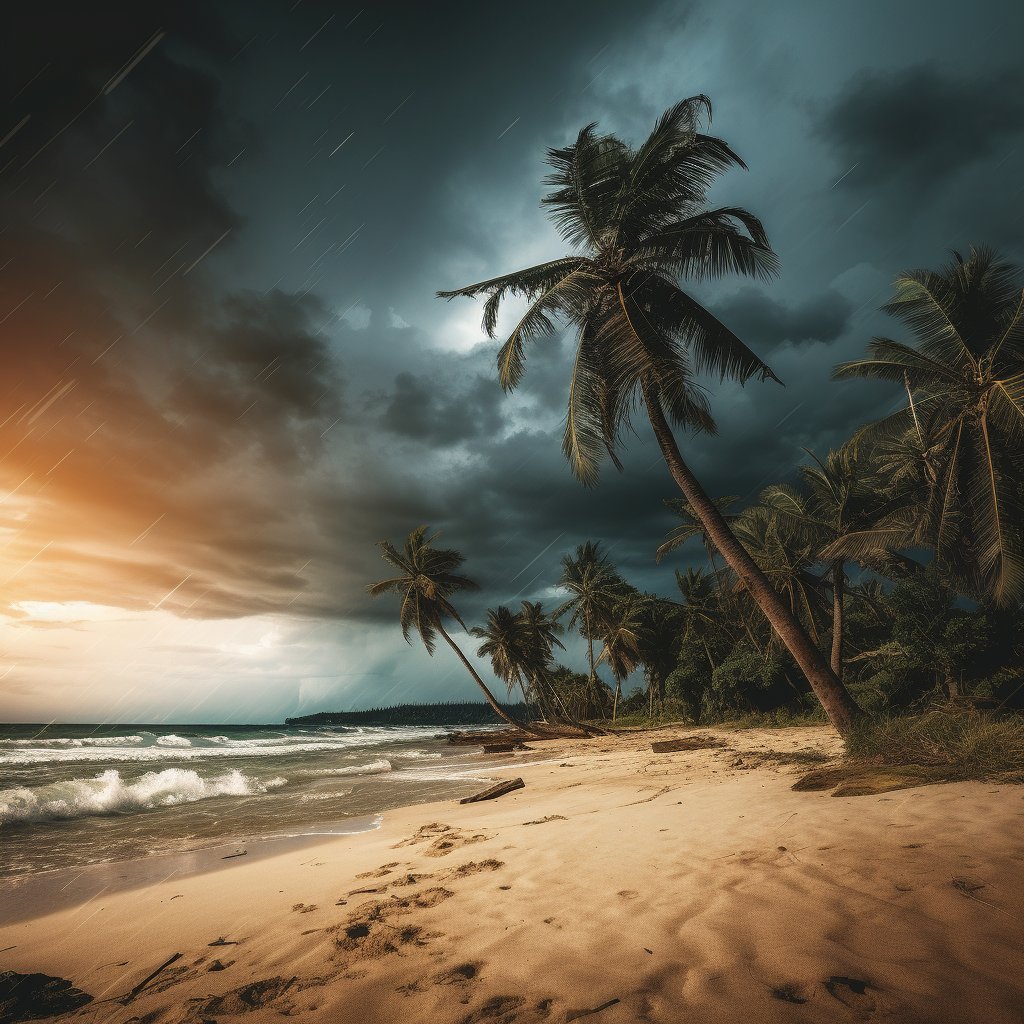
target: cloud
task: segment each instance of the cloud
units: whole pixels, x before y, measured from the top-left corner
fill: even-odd
[[[465,391],[458,392],[451,386],[452,382],[421,377],[405,372],[395,377],[394,388],[381,419],[381,425],[394,433],[419,440],[426,444],[447,445],[475,438],[487,437],[499,431],[504,422],[499,393],[494,379],[478,376]]]
[[[760,289],[752,286],[746,286],[716,304],[713,308],[715,315],[741,338],[756,346],[773,346],[785,341],[797,343],[808,341],[833,341],[841,335],[848,325],[853,305],[849,298],[840,291],[830,289],[824,293],[793,305],[788,305],[772,298]]]
[[[814,133],[832,148],[846,174],[838,184],[841,189],[867,190],[897,179],[904,189],[915,191],[919,202],[925,193],[946,183],[965,167],[991,158],[1024,128],[1024,75],[1015,68],[997,69],[971,78],[950,74],[929,63],[887,71],[865,71],[853,78],[828,108],[818,114]]]

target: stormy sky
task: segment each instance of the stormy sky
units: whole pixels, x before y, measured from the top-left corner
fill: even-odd
[[[679,439],[709,493],[753,499],[764,485],[791,478],[807,447],[822,453],[902,401],[899,391],[862,382],[829,383],[831,365],[860,353],[872,335],[899,333],[878,310],[899,270],[945,264],[951,250],[989,243],[1020,263],[1024,254],[1024,84],[1018,56],[1024,13],[1018,4],[754,2],[477,4],[178,2],[39,3],[22,7],[0,63],[0,715],[8,721],[275,722],[288,715],[406,701],[473,699],[478,691],[450,653],[404,645],[388,598],[371,603],[363,589],[386,569],[373,543],[428,523],[467,556],[466,570],[483,588],[460,605],[471,624],[490,606],[530,599],[553,603],[561,555],[586,539],[602,539],[621,572],[639,587],[671,595],[674,568],[703,562],[697,545],[658,567],[652,553],[674,521],[661,500],[676,493],[649,431],[639,423],[619,476],[609,467],[595,490],[574,481],[559,451],[573,338],[559,336],[530,350],[523,387],[504,397],[476,302],[436,300],[434,293],[562,255],[565,247],[539,207],[546,149],[567,145],[587,122],[639,143],[668,105],[701,92],[713,102],[711,129],[748,163],[715,183],[712,203],[743,206],[762,219],[782,266],[771,285],[735,278],[691,288],[786,384],[709,385],[721,436]],[[508,305],[497,333],[515,323],[516,303]],[[568,661],[582,668],[582,648],[569,644]]]

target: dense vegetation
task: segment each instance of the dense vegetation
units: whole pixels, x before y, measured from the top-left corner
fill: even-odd
[[[426,704],[407,704],[376,708],[355,712],[322,712],[300,717],[286,719],[286,726],[346,725],[473,725],[500,724],[502,720],[490,705],[484,702],[435,702]],[[508,714],[526,714],[522,706],[502,705]]]
[[[899,274],[885,310],[906,329],[906,340],[873,339],[864,358],[836,366],[834,379],[871,378],[892,383],[907,399],[896,412],[861,429],[836,451],[812,453],[795,483],[775,483],[744,509],[728,496],[708,496],[684,461],[672,429],[717,432],[699,373],[740,380],[777,378],[769,367],[679,285],[731,273],[769,277],[777,263],[760,222],[742,208],[708,208],[706,192],[719,171],[743,164],[724,142],[701,133],[698,120],[711,109],[705,96],[671,107],[638,150],[588,125],[570,147],[549,152],[552,191],[544,200],[572,253],[558,260],[439,295],[485,296],[484,329],[493,336],[502,299],[517,294],[532,304],[498,354],[499,378],[506,391],[516,387],[525,371],[525,347],[564,325],[576,331],[578,348],[569,390],[564,450],[572,470],[586,485],[596,484],[603,457],[620,466],[616,451],[635,411],[645,412],[681,496],[665,500],[681,520],[653,555],[663,561],[697,538],[706,547],[706,565],[676,572],[677,598],[642,593],[621,576],[594,540],[565,555],[558,584],[567,601],[548,613],[538,604],[489,609],[486,624],[470,630],[510,694],[516,687],[550,719],[571,723],[637,713],[703,723],[749,715],[826,715],[851,744],[864,735],[863,719],[940,702],[957,707],[1019,708],[1024,690],[1024,513],[1024,296],[1020,271],[984,246],[940,269]],[[401,574],[369,589],[400,593],[404,634],[415,625],[430,651],[436,634],[451,645],[496,708],[496,700],[441,624],[446,616],[462,624],[449,598],[476,585],[456,572],[464,560],[457,551],[434,549],[424,526],[410,535],[403,554],[384,541],[384,556]],[[587,641],[586,673],[555,663],[564,625]],[[622,701],[622,683],[640,669],[644,689]]]

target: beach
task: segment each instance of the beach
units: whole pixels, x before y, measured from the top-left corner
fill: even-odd
[[[807,768],[842,749],[833,730],[826,727],[695,731],[723,746],[654,754],[651,742],[696,734],[681,727],[580,740],[531,741],[527,753],[492,756],[482,774],[495,781],[521,777],[526,787],[491,801],[461,805],[456,799],[386,810],[372,830],[310,841],[300,848],[111,894],[0,928],[0,970],[60,977],[94,998],[67,1016],[85,1022],[271,1021],[283,1016],[354,1022],[529,1022],[586,1019],[598,1024],[639,1021],[1020,1021],[1024,990],[1020,969],[1024,915],[1024,789],[980,782],[933,785],[853,798],[791,789]]]

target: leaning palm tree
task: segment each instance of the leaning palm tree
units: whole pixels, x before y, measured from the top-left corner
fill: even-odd
[[[706,194],[717,173],[744,163],[723,141],[700,133],[700,117],[711,112],[708,97],[696,96],[676,104],[661,117],[649,138],[635,150],[612,135],[599,135],[593,123],[582,130],[573,145],[548,151],[551,191],[543,201],[573,254],[534,267],[438,294],[443,297],[487,295],[482,326],[493,337],[501,302],[506,296],[520,295],[531,305],[498,353],[499,380],[506,391],[516,388],[524,373],[525,345],[555,331],[558,320],[576,330],[578,343],[569,391],[563,448],[574,474],[588,486],[596,483],[604,456],[621,468],[616,452],[636,407],[645,409],[671,474],[717,547],[788,646],[838,730],[846,734],[859,710],[799,623],[728,528],[720,512],[681,457],[672,427],[716,433],[706,394],[694,377],[702,371],[743,382],[752,377],[777,379],[769,367],[709,311],[678,286],[679,279],[701,281],[734,272],[760,278],[773,277],[778,263],[759,220],[740,207],[707,208]]]
[[[461,553],[452,549],[436,549],[432,545],[440,534],[427,538],[428,526],[420,526],[406,538],[403,553],[388,541],[378,542],[383,558],[400,574],[367,587],[371,598],[392,592],[401,598],[400,620],[403,636],[411,645],[411,631],[417,631],[428,653],[433,656],[436,638],[438,633],[455,653],[483,692],[489,704],[502,719],[519,729],[536,734],[538,730],[511,717],[499,704],[467,658],[445,629],[442,620],[451,618],[466,630],[465,624],[452,604],[451,599],[456,593],[479,590],[479,585],[457,571],[466,559]]]
[[[867,358],[837,365],[834,379],[861,377],[887,380],[907,388],[908,405],[864,430],[864,437],[898,443],[906,454],[895,462],[918,467],[917,495],[893,521],[904,528],[904,543],[926,542],[958,588],[985,603],[1003,607],[1018,606],[1024,597],[1024,519],[1019,494],[1024,436],[1024,299],[1020,271],[987,247],[972,248],[968,259],[954,252],[954,261],[939,271],[917,270],[903,273],[895,280],[896,296],[881,309],[904,322],[916,337],[914,346],[879,337],[869,345]]]

